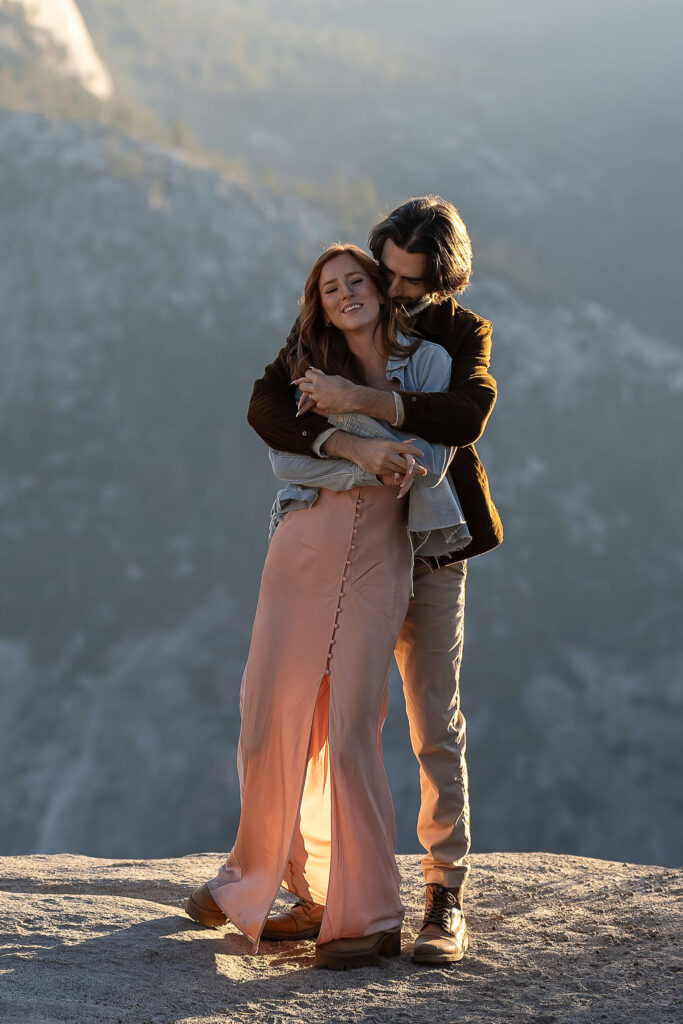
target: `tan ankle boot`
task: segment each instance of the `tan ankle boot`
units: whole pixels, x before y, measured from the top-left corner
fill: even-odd
[[[462,959],[469,947],[469,937],[467,925],[462,908],[460,891],[432,883],[427,885],[425,915],[421,930],[415,942],[412,958],[415,962],[427,964],[439,964],[456,962]]]
[[[227,917],[214,900],[207,884],[205,883],[194,891],[187,901],[185,909],[190,918],[203,925],[215,928],[219,927],[227,922]]]
[[[277,941],[314,938],[318,935],[325,907],[300,900],[284,912],[269,917],[261,936],[264,940]]]

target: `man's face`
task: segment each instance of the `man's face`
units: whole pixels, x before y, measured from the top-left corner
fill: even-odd
[[[393,301],[411,307],[426,298],[427,291],[424,279],[426,260],[426,256],[421,253],[411,253],[397,246],[391,239],[387,239],[382,250],[380,261],[380,265],[387,282],[388,295]]]

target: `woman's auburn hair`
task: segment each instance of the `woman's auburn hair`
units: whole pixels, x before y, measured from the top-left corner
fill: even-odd
[[[398,338],[398,331],[413,337],[413,332],[406,324],[400,310],[386,295],[386,282],[379,266],[371,256],[352,243],[338,243],[328,247],[316,260],[306,280],[300,304],[300,314],[298,320],[298,344],[291,348],[288,356],[290,369],[295,379],[303,376],[311,365],[330,375],[340,375],[360,384],[366,383],[360,362],[351,351],[341,330],[332,324],[326,324],[319,284],[323,268],[331,259],[344,254],[350,255],[370,278],[385,301],[380,306],[379,325],[382,343],[387,355],[411,355],[422,341],[416,337],[413,344],[407,347],[401,344]]]

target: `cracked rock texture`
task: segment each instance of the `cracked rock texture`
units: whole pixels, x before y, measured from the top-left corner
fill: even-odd
[[[408,956],[423,914],[423,883],[418,856],[399,856],[406,913],[402,956],[365,969],[336,973],[315,968],[313,942],[283,943],[262,942],[258,956],[249,956],[247,940],[230,925],[218,930],[203,929],[186,918],[182,906],[189,891],[214,873],[222,855],[200,854],[161,860],[108,860],[75,855],[40,855],[0,858],[2,915],[0,1015],[3,1024],[101,1023],[172,1024],[323,1022],[516,1022],[590,1024],[649,1022],[672,1024],[683,1020],[680,955],[683,882],[680,870],[541,853],[474,855],[466,908],[472,934],[471,953],[460,963],[444,969],[414,965]]]

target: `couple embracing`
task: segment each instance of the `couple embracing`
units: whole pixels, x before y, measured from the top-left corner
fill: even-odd
[[[189,897],[186,910],[195,921],[214,927],[231,920],[258,948],[260,940],[316,939],[316,964],[336,969],[363,966],[400,953],[403,914],[395,854],[395,818],[382,755],[381,732],[387,713],[389,667],[394,653],[403,679],[413,749],[420,765],[421,799],[418,827],[426,889],[425,918],[411,957],[429,965],[456,962],[466,953],[469,941],[463,906],[470,837],[464,718],[459,697],[467,559],[499,545],[503,530],[473,443],[481,436],[496,399],[496,381],[488,374],[492,326],[453,299],[470,281],[472,254],[467,230],[454,205],[432,195],[403,204],[371,230],[369,244],[374,259],[354,245],[333,245],[317,259],[305,284],[300,313],[284,348],[255,384],[248,421],[269,447],[273,470],[282,484],[271,513],[271,534],[240,697],[241,725],[238,756],[242,813],[235,843],[217,874]],[[298,900],[286,913],[270,915],[281,885]]]

